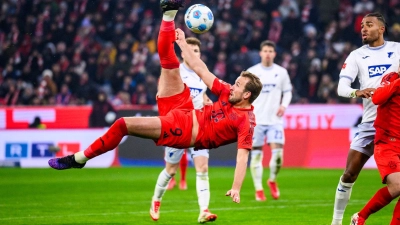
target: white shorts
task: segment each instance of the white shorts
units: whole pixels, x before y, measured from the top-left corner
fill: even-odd
[[[253,136],[253,147],[259,147],[264,145],[265,136],[267,139],[267,143],[276,143],[281,144],[283,145],[285,141],[284,131],[284,127],[280,124],[275,124],[277,125],[256,125]]]
[[[178,164],[181,159],[184,152],[184,149],[178,149],[169,147],[165,147],[165,155],[164,160],[169,163],[174,164]],[[188,152],[189,150],[192,158],[193,159],[199,156],[204,156],[208,158],[209,158],[209,150],[207,149],[200,150],[194,151],[194,148],[188,148]]]
[[[361,123],[357,126],[358,130],[350,145],[350,148],[354,150],[358,151],[369,156],[372,156],[374,152],[374,148],[373,143],[375,137],[376,131],[372,124],[375,122],[364,122],[366,123]]]

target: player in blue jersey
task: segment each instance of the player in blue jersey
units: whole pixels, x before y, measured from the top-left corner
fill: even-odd
[[[217,216],[209,211],[208,209],[210,198],[210,190],[208,172],[208,166],[209,150],[206,149],[194,151],[194,148],[187,149],[190,153],[193,160],[196,171],[196,187],[200,212],[198,219],[199,224],[216,220]],[[179,166],[179,163],[182,157],[186,157],[185,149],[178,149],[169,147],[165,147],[165,156],[166,166],[164,170],[159,174],[152,199],[150,211],[151,218],[154,220],[158,220],[160,215],[160,207],[162,198],[167,189],[168,184],[174,176]],[[193,104],[195,109],[201,109],[206,104],[213,104],[206,94],[207,86],[200,78],[190,67],[185,60],[184,56],[182,54],[183,61],[180,65],[180,75],[183,81],[190,89]],[[200,49],[201,43],[197,38],[189,37],[186,41],[197,57],[200,57]]]
[[[400,53],[400,44],[395,42],[385,41],[384,36],[386,29],[386,23],[384,17],[379,13],[366,14],[361,23],[361,31],[363,46],[351,52],[345,61],[341,70],[338,88],[338,95],[350,98],[363,98],[363,109],[362,121],[358,126],[358,131],[351,144],[349,152],[347,157],[346,168],[340,179],[336,190],[332,225],[341,225],[344,212],[350,198],[353,185],[366,162],[373,155],[375,131],[373,124],[376,118],[377,106],[372,103],[371,98],[375,89],[380,83],[383,75],[397,71],[399,67]],[[357,77],[360,84],[360,90],[351,88],[351,84]]]

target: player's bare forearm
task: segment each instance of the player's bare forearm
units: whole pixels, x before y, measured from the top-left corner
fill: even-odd
[[[389,84],[382,86],[381,86],[375,90],[375,91],[372,98],[372,102],[376,105],[381,105],[385,103],[398,89],[400,85],[400,79],[398,79],[393,82]]]
[[[244,149],[238,149],[237,155],[237,159],[234,177],[234,181],[232,187],[232,189],[236,190],[240,190],[244,179],[246,174],[249,151],[250,150]]]
[[[202,79],[209,89],[212,89],[212,86],[216,76],[209,71],[205,63],[197,56],[195,54],[190,48],[188,44],[186,42],[184,33],[180,28],[176,29],[177,36],[176,38],[176,42],[180,48],[184,56],[186,61],[188,64],[198,76]]]
[[[232,189],[228,190],[228,192],[224,195],[231,197],[233,202],[238,203],[240,203],[240,190],[246,173],[247,165],[249,150],[245,149],[238,149],[237,158],[237,162],[235,170],[234,179],[233,186],[232,184]]]

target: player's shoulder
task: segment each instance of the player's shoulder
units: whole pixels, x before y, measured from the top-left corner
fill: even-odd
[[[287,69],[275,63],[273,65],[274,69],[279,71],[286,72],[287,72]]]
[[[247,71],[249,71],[250,72],[255,70],[261,68],[261,63],[258,63],[254,65],[247,69]]]
[[[399,42],[389,41],[385,41],[386,43],[385,42],[386,46],[387,47],[400,47],[400,43]]]
[[[350,52],[349,57],[353,56],[360,55],[364,54],[364,52],[369,50],[369,49],[368,45],[362,45],[362,46]]]

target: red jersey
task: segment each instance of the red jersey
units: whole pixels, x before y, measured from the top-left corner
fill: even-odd
[[[230,93],[230,85],[216,78],[214,81],[212,89],[212,93],[218,96],[218,101],[210,105],[205,105],[202,109],[196,110],[196,114],[199,125],[199,132],[195,144],[195,149],[207,149],[216,148],[222,145],[238,142],[238,148],[247,149],[252,149],[252,138],[255,125],[255,117],[253,113],[253,106],[249,109],[236,108],[228,101]]]
[[[377,112],[377,116],[373,126],[376,128],[375,143],[382,141],[389,144],[400,147],[400,88],[400,79],[397,79],[392,82],[388,82],[382,81],[381,86],[377,88],[372,98],[373,104],[378,105]]]

